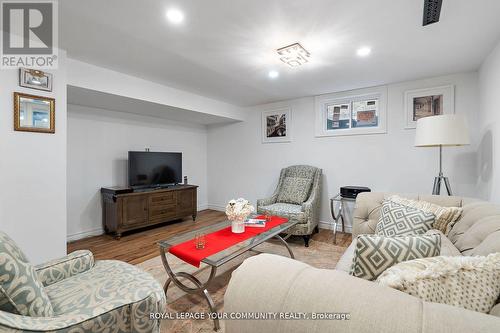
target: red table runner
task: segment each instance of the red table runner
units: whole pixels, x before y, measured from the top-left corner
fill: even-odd
[[[172,254],[186,262],[199,268],[201,260],[226,249],[241,242],[275,227],[288,221],[288,219],[276,216],[272,216],[270,221],[266,222],[265,227],[251,227],[245,226],[245,232],[238,234],[232,232],[230,226],[215,232],[205,235],[206,244],[204,249],[196,249],[195,240],[193,239],[171,247],[168,251]],[[263,218],[263,216],[259,216],[256,218]]]

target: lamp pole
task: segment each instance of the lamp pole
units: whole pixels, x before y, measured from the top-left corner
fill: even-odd
[[[451,187],[449,183],[448,177],[444,177],[442,170],[442,145],[439,145],[439,176],[435,177],[432,194],[435,195],[439,195],[440,193],[441,186],[441,182],[444,182],[448,195],[451,196],[452,194]]]

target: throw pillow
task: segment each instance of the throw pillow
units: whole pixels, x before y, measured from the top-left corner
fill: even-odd
[[[42,285],[39,281],[35,270],[24,254],[10,237],[0,231],[0,310],[25,316],[40,317],[48,317],[53,316],[53,309],[49,299]]]
[[[410,207],[416,208],[435,215],[435,221],[432,228],[439,230],[446,235],[453,226],[458,220],[461,217],[463,209],[460,207],[445,207],[424,201],[414,200],[403,198],[394,194],[393,196],[389,197],[388,200],[403,205]]]
[[[425,233],[425,235],[429,235],[436,234],[440,235],[441,241],[440,255],[443,256],[462,256],[462,253],[455,246],[448,237],[444,235],[441,231],[435,229],[431,229]]]
[[[432,226],[435,220],[435,215],[416,208],[410,207],[393,202],[389,200],[385,200],[382,204],[381,213],[376,229],[376,234],[382,236],[399,236],[423,234],[432,228]]]
[[[500,253],[495,253],[484,257],[446,257],[442,256],[431,258],[417,259],[401,263],[390,268],[380,275],[376,282],[394,288],[420,298],[426,301],[447,304],[479,312],[490,313],[500,295]]]
[[[283,203],[300,204],[306,201],[308,196],[312,181],[311,179],[298,177],[285,177],[279,193],[278,195],[277,202]]]
[[[400,236],[392,237],[387,237],[375,235],[361,235],[357,237],[355,250],[350,274],[354,276],[369,280],[374,280],[388,268],[403,261],[419,258],[438,256],[440,252],[441,241],[439,235]]]

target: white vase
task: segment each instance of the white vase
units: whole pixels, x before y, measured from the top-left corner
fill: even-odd
[[[231,221],[231,231],[234,233],[242,233],[245,231],[245,227],[244,220],[235,220]]]

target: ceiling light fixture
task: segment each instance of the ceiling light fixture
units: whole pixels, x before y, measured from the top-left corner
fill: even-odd
[[[181,11],[177,9],[170,9],[166,12],[166,16],[169,21],[174,24],[179,24],[183,22],[184,20],[184,13]]]
[[[277,52],[279,56],[281,61],[291,67],[297,67],[309,62],[310,58],[310,53],[303,47],[302,47],[300,43],[295,43],[290,45],[277,49]]]
[[[269,78],[274,79],[278,77],[279,77],[279,72],[275,70],[271,70],[270,72],[269,70],[268,76]]]
[[[371,49],[368,47],[362,47],[357,50],[357,55],[360,57],[364,57],[368,56],[371,52]]]

